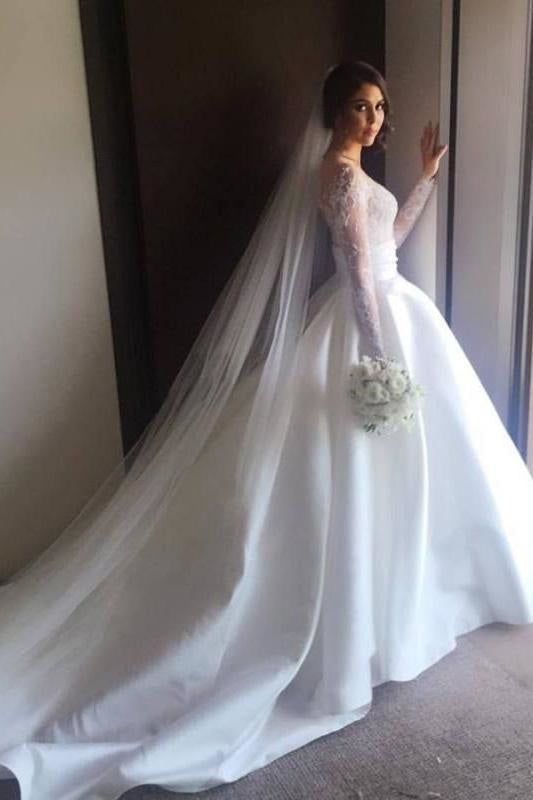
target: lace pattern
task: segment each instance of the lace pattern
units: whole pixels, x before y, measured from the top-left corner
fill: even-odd
[[[393,232],[397,249],[401,245],[413,227],[424,207],[435,185],[435,181],[423,175],[416,183],[403,204],[401,205],[393,224]]]
[[[436,184],[434,180],[422,175],[416,183],[400,208],[394,195],[385,187],[371,178],[359,167],[340,162],[332,167],[331,173],[322,186],[319,204],[331,232],[337,268],[350,290],[352,304],[363,336],[366,340],[368,355],[383,355],[383,344],[371,257],[373,247],[392,240],[397,248],[401,245],[415,224]]]
[[[353,307],[363,335],[366,340],[365,353],[371,356],[384,355],[383,342],[375,290],[374,278],[371,262],[371,247],[369,235],[369,198],[371,186],[369,177],[360,169],[355,169],[350,165],[338,163],[321,194],[320,205],[332,233],[333,245],[341,251],[347,268],[347,275]]]

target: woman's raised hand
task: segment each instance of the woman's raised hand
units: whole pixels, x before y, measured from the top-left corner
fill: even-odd
[[[448,145],[444,145],[438,144],[439,128],[439,123],[437,123],[434,129],[430,120],[425,127],[420,142],[423,165],[423,172],[430,178],[434,176],[438,171],[440,159],[448,151]]]

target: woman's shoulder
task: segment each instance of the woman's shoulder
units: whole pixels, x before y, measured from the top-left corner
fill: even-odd
[[[366,174],[358,164],[336,152],[332,151],[323,157],[320,167],[320,194],[323,199],[332,194],[337,194],[349,191],[351,187],[360,187],[367,186],[367,178]]]

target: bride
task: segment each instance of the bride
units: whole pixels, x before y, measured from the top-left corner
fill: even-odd
[[[365,62],[348,62],[328,70],[297,146],[271,195],[252,238],[154,420],[86,507],[45,553],[0,588],[0,765],[19,782],[21,800],[112,800],[131,787],[146,783],[190,793],[237,779],[316,738],[363,718],[371,707],[373,687],[385,681],[410,681],[455,648],[458,636],[495,620],[516,625],[533,623],[533,479],[470,362],[431,299],[398,272],[396,252],[425,206],[446,148],[437,144],[437,130],[428,125],[421,140],[422,171],[404,204],[361,169],[362,148],[384,144],[390,129],[391,104],[383,76]],[[413,424],[381,436],[362,427],[348,390],[350,369],[365,359],[390,358],[425,389],[424,403],[414,407]],[[326,273],[330,253],[336,269]]]

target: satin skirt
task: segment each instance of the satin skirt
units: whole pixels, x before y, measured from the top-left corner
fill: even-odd
[[[241,510],[232,477],[255,379],[253,374],[240,384],[201,455],[178,486],[156,534],[115,583],[94,592],[77,611],[66,634],[75,638],[84,621],[94,622],[94,637],[80,640],[78,668],[70,670],[68,680],[36,663],[26,666],[0,706],[0,764],[19,779],[22,800],[112,800],[134,786],[149,782],[174,791],[194,792],[238,779],[316,738],[362,719],[371,708],[373,687],[385,681],[411,681],[455,648],[457,637],[487,623],[533,624],[533,479],[477,375],[443,317],[426,294],[398,273],[394,248],[388,243],[375,253],[376,292],[387,353],[402,361],[427,394],[412,429],[377,438],[354,425],[346,384],[349,366],[360,357],[360,336],[346,291],[335,275],[316,293],[300,344],[293,385],[294,403],[268,506],[254,525],[254,509]]]

